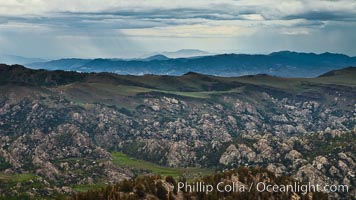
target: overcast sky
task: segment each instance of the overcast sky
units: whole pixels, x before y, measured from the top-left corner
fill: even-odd
[[[56,58],[63,57],[134,57],[148,54],[153,52],[172,51],[183,49],[198,49],[216,53],[232,52],[239,53],[267,53],[280,50],[288,50],[308,52],[336,52],[356,56],[356,0],[207,0],[37,0],[0,0],[0,54],[11,54],[32,57]]]

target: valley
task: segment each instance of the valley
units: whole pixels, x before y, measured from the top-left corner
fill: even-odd
[[[60,71],[32,70],[19,65],[0,65],[0,186],[0,199],[22,198],[39,198],[70,197],[78,191],[83,192],[91,188],[101,188],[137,178],[141,175],[152,175],[171,176],[177,179],[184,177],[191,180],[199,179],[209,175],[241,167],[266,169],[276,177],[290,176],[302,182],[310,182],[324,184],[346,184],[353,188],[347,193],[332,193],[334,197],[347,198],[355,194],[355,177],[356,159],[355,155],[356,95],[356,69],[352,67],[336,70],[314,78],[283,78],[266,75],[257,75],[237,77],[222,77],[206,75],[191,72],[180,76],[147,75],[143,76],[120,75],[109,73],[83,73]]]

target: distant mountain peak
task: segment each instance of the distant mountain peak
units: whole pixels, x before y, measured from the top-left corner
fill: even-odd
[[[170,58],[166,56],[161,54],[155,54],[157,55],[150,56],[146,58],[142,59],[142,60],[146,61],[159,60],[167,60]]]
[[[190,71],[186,73],[182,76],[201,76],[202,74],[196,72]]]
[[[167,51],[160,53],[168,57],[173,58],[182,58],[193,57],[202,56],[213,55],[209,52],[208,52],[196,49],[180,49],[180,50],[169,52],[171,51]]]
[[[208,52],[197,49],[181,49],[174,52],[193,52],[206,53],[210,53]]]
[[[37,62],[44,62],[49,60],[38,58],[33,58],[20,56],[14,55],[0,55],[0,63],[11,64],[25,64]]]

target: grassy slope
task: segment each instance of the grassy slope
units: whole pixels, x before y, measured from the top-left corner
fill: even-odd
[[[108,185],[97,183],[99,184],[89,184],[75,185],[71,186],[72,189],[77,192],[85,192],[91,190],[97,190],[103,188]]]
[[[27,191],[29,191],[33,188],[40,189],[45,187],[47,186],[37,180],[38,176],[37,176],[33,174],[26,173],[22,174],[12,174],[14,175],[0,173],[0,188],[4,191],[8,192],[12,193],[11,192],[15,187],[20,189],[19,193],[15,194],[18,196],[12,197],[5,194],[4,196],[0,195],[0,200],[10,200],[25,199],[29,199],[30,194],[27,194]],[[52,199],[49,197],[41,197],[41,199]],[[36,198],[40,199],[40,196]]]
[[[33,174],[16,174],[12,175],[4,174],[0,174],[0,181],[9,182],[15,182],[15,183],[28,181],[36,178],[37,176]]]
[[[214,169],[200,168],[175,168],[165,167],[146,161],[133,158],[126,155],[120,152],[112,152],[113,159],[113,163],[120,167],[128,168],[135,172],[136,171],[136,175],[152,174],[159,175],[164,177],[167,176],[171,176],[177,179],[182,176],[186,177],[188,181],[195,179],[202,176],[210,175],[214,173]],[[71,188],[79,192],[84,192],[90,190],[100,189],[106,186],[105,184],[101,183],[95,184],[72,185]]]
[[[176,95],[184,97],[193,98],[205,99],[217,94],[232,93],[238,93],[243,92],[243,86],[250,85],[268,87],[284,91],[290,93],[296,93],[305,92],[319,86],[328,85],[334,85],[356,87],[356,70],[354,68],[333,74],[332,75],[315,78],[282,78],[263,75],[236,77],[217,77],[201,75],[187,75],[179,77],[159,76],[150,75],[144,76],[130,76],[114,75],[111,78],[120,80],[120,83],[114,83],[114,81],[108,81],[95,79],[93,80],[89,78],[89,82],[84,82],[70,84],[58,87],[74,99],[78,99],[85,102],[95,101],[100,102],[112,102],[125,105],[126,97],[134,97],[139,94],[160,93],[170,95]]]
[[[306,82],[310,83],[319,84],[331,84],[351,86],[356,86],[356,68],[345,68],[345,69],[333,71],[327,76],[323,76],[315,78],[284,78],[265,75],[244,76],[240,77],[217,77],[206,75],[186,75],[178,77],[174,76],[157,76],[153,75],[139,76],[127,76],[117,75],[122,79],[130,80],[143,85],[146,87],[154,88],[158,88],[163,90],[174,91],[178,91],[182,88],[189,88],[196,91],[204,91],[204,86],[212,85],[219,83],[227,84],[236,83],[236,84],[241,83],[257,85],[262,85],[269,86],[282,89],[288,89],[297,87],[301,85]]]
[[[213,169],[197,168],[175,168],[163,167],[153,163],[145,161],[132,158],[120,152],[113,152],[112,155],[114,160],[112,161],[117,165],[123,167],[127,167],[136,170],[142,170],[147,171],[151,173],[163,176],[171,176],[175,178],[177,178],[183,175],[187,177],[188,178],[192,178],[204,175],[213,173],[214,171]]]

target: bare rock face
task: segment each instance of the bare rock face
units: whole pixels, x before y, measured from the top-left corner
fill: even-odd
[[[313,165],[314,166],[319,170],[323,171],[325,173],[327,168],[329,164],[329,163],[326,157],[321,156],[317,156],[314,160]]]
[[[307,164],[307,165],[300,167],[295,176],[295,177],[301,181],[309,182],[314,185],[318,184],[321,185],[325,185],[325,183],[330,183],[325,174],[315,168],[310,164]]]
[[[239,147],[239,151],[241,155],[241,157],[247,160],[247,162],[253,162],[253,159],[254,161],[256,157],[256,153],[249,147],[243,144],[240,144]]]
[[[295,160],[302,157],[302,154],[295,150],[291,150],[286,156],[286,158],[291,160]]]
[[[329,172],[332,176],[340,176],[340,172],[335,166],[331,166],[333,167],[330,167]]]
[[[235,145],[230,145],[226,150],[222,156],[220,157],[219,162],[219,163],[227,165],[228,164],[234,163],[235,162],[240,159],[240,153],[238,149],[237,149]]]
[[[340,160],[338,162],[338,166],[341,171],[345,173],[348,173],[350,170],[347,164],[344,162]]]
[[[47,162],[40,161],[35,158],[35,161],[38,161],[34,164],[42,167],[36,170],[36,174],[46,177],[49,180],[54,181],[56,180],[56,176],[60,175],[60,173],[58,169],[51,163],[47,161]]]
[[[267,169],[276,174],[276,176],[280,176],[285,174],[286,170],[286,167],[284,165],[280,164],[269,164],[267,167]]]
[[[186,163],[193,162],[194,162],[195,158],[195,153],[194,153],[191,151],[189,146],[184,142],[177,142],[172,144],[168,152],[169,152],[167,156],[168,160],[168,164],[169,166],[174,167],[180,166],[180,162],[182,161]]]
[[[152,108],[154,111],[159,111],[160,109],[161,108],[157,105],[153,105]]]
[[[256,153],[249,147],[243,144],[239,144],[237,149],[235,145],[230,145],[223,154],[220,158],[219,162],[222,164],[229,165],[234,164],[238,165],[242,165],[253,162],[254,161],[256,157]]]
[[[271,146],[269,146],[269,144],[267,140],[263,138],[264,139],[260,139],[255,145],[254,143],[254,147],[259,154],[258,153],[256,158],[258,163],[259,162],[267,162],[265,161],[275,159],[278,154],[273,154],[273,150]]]

